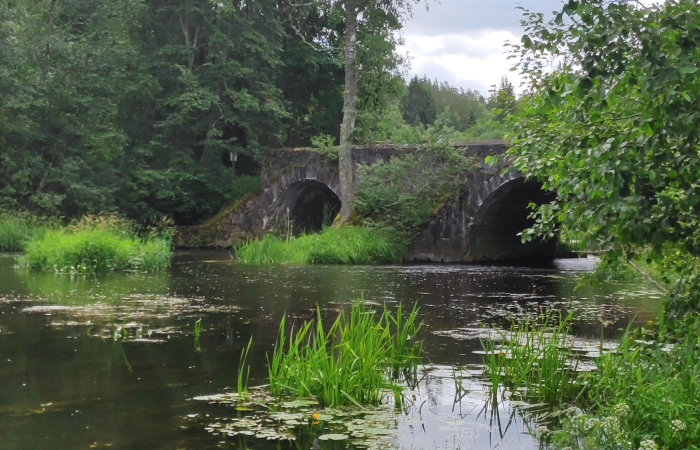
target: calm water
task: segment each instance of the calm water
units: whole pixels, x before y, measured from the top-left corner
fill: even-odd
[[[299,320],[312,318],[317,304],[329,319],[359,297],[390,305],[419,303],[425,326],[422,337],[429,356],[420,385],[409,395],[413,404],[393,413],[392,446],[407,449],[535,449],[538,444],[527,434],[527,410],[506,403],[490,409],[477,375],[462,374],[463,386],[472,392],[457,400],[451,367],[456,365],[476,369],[481,357],[471,352],[480,349],[478,330],[480,324],[504,325],[510,317],[555,308],[576,313],[575,332],[583,338],[599,339],[603,323],[606,338],[614,339],[632,319],[642,323],[654,316],[660,297],[637,283],[574,289],[581,274],[593,267],[592,259],[558,260],[548,267],[472,266],[453,265],[356,267],[321,266],[307,267],[255,267],[233,264],[228,253],[196,252],[177,254],[170,272],[157,274],[81,276],[15,271],[13,255],[0,255],[0,449],[76,449],[99,448],[139,449],[280,448],[352,448],[348,442],[319,441],[313,438],[277,444],[255,439],[227,438],[207,430],[207,422],[242,415],[232,407],[192,399],[199,396],[224,393],[235,384],[240,350],[253,337],[250,359],[252,385],[266,382],[265,354],[273,348],[280,319],[285,313]],[[201,318],[202,331],[198,348],[194,345],[194,322]]]

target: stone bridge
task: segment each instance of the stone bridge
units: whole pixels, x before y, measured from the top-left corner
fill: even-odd
[[[485,156],[503,154],[508,147],[505,141],[479,141],[454,145],[481,163],[462,175],[463,186],[444,203],[437,206],[433,219],[408,248],[406,260],[412,262],[471,262],[553,257],[554,253],[554,242],[533,241],[524,245],[517,234],[530,225],[528,204],[533,203],[540,204],[550,200],[552,193],[544,192],[536,181],[528,181],[516,170],[508,170],[508,161],[504,159],[495,167],[484,163]],[[330,223],[340,209],[340,190],[337,160],[310,149],[279,149],[267,152],[263,159],[260,196],[246,198],[202,226],[178,229],[176,243],[181,246],[202,246],[229,247],[239,240],[260,236],[273,229],[296,234],[302,231],[315,231]],[[357,165],[386,161],[399,152],[415,150],[409,147],[391,146],[372,146],[353,148],[353,175],[355,186],[358,182]]]

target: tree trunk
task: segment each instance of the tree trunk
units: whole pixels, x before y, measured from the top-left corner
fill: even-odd
[[[339,166],[339,176],[341,196],[341,222],[346,222],[352,213],[355,193],[355,187],[353,182],[352,159],[352,137],[355,125],[356,107],[356,51],[357,29],[357,12],[353,0],[347,0],[345,4],[345,44],[344,48],[345,70],[344,104],[343,109],[343,120],[340,131]]]

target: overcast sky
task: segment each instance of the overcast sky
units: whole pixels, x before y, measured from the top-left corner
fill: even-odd
[[[489,87],[499,81],[505,74],[517,88],[520,80],[516,73],[509,71],[513,61],[507,59],[503,45],[505,41],[519,42],[523,33],[520,24],[523,12],[515,8],[519,5],[534,12],[543,12],[549,19],[553,10],[561,10],[563,0],[493,0],[428,0],[430,11],[426,12],[424,7],[419,5],[414,10],[414,17],[404,26],[405,45],[401,48],[411,56],[410,77],[414,74],[448,82],[454,86],[475,89],[487,97]]]

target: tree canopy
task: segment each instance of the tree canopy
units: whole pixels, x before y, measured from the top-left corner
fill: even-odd
[[[585,241],[605,250],[603,264],[632,258],[634,254],[643,251],[670,269],[676,267],[679,278],[667,308],[672,319],[700,309],[700,286],[697,269],[700,252],[700,133],[696,125],[700,115],[700,7],[692,0],[674,0],[651,7],[640,6],[637,2],[602,2],[591,0],[570,0],[551,22],[546,23],[541,14],[526,12],[524,23],[529,31],[515,48],[529,90],[522,101],[520,115],[512,121],[516,166],[557,192],[557,200],[536,210],[537,224],[525,237],[536,234],[553,235],[559,227],[577,231]]]

